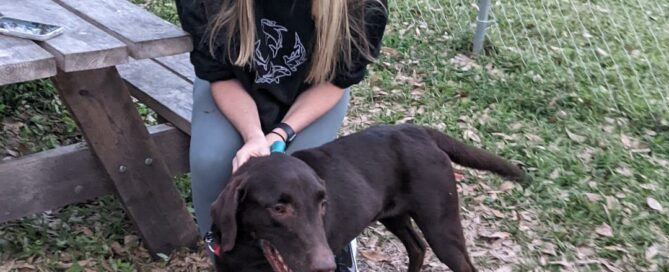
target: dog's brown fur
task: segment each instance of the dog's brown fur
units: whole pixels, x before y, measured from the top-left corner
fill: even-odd
[[[293,156],[277,155],[253,159],[239,169],[212,207],[213,228],[225,252],[217,261],[218,271],[272,271],[257,244],[258,239],[269,241],[283,256],[286,264],[294,271],[333,271],[331,262],[323,259],[331,258],[332,252],[338,252],[372,222],[379,221],[405,244],[410,259],[408,272],[420,271],[427,246],[411,225],[410,219],[414,220],[439,259],[454,271],[475,271],[467,252],[461,222],[456,184],[451,162],[477,169],[490,171],[513,180],[524,180],[525,173],[516,166],[497,156],[481,149],[466,145],[436,130],[412,125],[374,127],[342,138],[317,148],[296,152]],[[327,208],[320,207],[327,199]],[[323,247],[333,250],[324,252]]]

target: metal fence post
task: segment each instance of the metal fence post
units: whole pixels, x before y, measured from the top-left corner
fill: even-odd
[[[483,48],[484,39],[485,39],[486,30],[489,24],[489,20],[488,20],[490,8],[490,0],[479,0],[479,9],[477,17],[477,21],[476,28],[473,41],[473,53],[475,56],[480,54]]]

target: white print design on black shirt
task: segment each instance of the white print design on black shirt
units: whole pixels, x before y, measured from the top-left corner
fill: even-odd
[[[254,59],[256,66],[256,83],[275,84],[279,84],[281,77],[290,76],[302,64],[306,62],[306,50],[301,41],[297,32],[295,32],[295,42],[293,50],[289,56],[284,56],[277,58],[278,51],[283,47],[283,33],[289,30],[273,21],[265,19],[261,19],[261,23],[262,29],[265,39],[258,39],[255,44],[256,47]],[[272,55],[263,56],[263,52],[270,54]],[[283,61],[283,63],[275,63],[278,61]]]

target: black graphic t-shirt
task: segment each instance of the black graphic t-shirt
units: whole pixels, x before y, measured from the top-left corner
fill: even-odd
[[[183,28],[192,35],[195,49],[191,53],[191,61],[199,78],[212,82],[233,79],[237,79],[256,102],[260,116],[263,129],[266,133],[282,119],[299,94],[311,87],[305,80],[309,72],[314,36],[314,24],[311,13],[311,0],[255,0],[256,32],[255,48],[252,66],[240,67],[231,64],[225,50],[228,41],[221,41],[225,36],[220,34],[215,56],[210,55],[205,32],[208,22],[214,17],[220,6],[222,0],[177,0],[177,9]],[[374,57],[378,57],[381,41],[387,20],[386,10],[379,2],[369,1],[368,8],[365,9],[365,24],[369,43]],[[353,52],[353,65],[349,67],[339,66],[331,83],[341,88],[347,88],[361,81],[364,77],[369,61],[356,52]],[[386,4],[385,0],[380,2]]]

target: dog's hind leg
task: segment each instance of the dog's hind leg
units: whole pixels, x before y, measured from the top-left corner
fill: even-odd
[[[445,171],[441,170],[437,171],[427,171],[423,172],[415,180],[417,186],[412,187],[415,207],[412,210],[411,216],[422,231],[428,243],[439,259],[455,272],[465,272],[476,271],[467,252],[459,208],[458,196],[452,169],[449,168]],[[436,176],[439,182],[422,182],[430,179],[434,180]],[[452,177],[445,180],[444,177]]]
[[[468,255],[459,214],[452,207],[458,209],[458,205],[449,205],[443,209],[436,208],[428,209],[416,214],[414,218],[418,226],[423,232],[427,241],[439,259],[455,272],[465,272],[476,271]],[[435,212],[441,210],[441,212]]]
[[[409,215],[401,215],[399,216],[393,217],[380,220],[381,223],[392,233],[397,236],[406,248],[409,260],[408,272],[419,272],[423,264],[426,248],[426,244],[416,232],[412,226]]]

